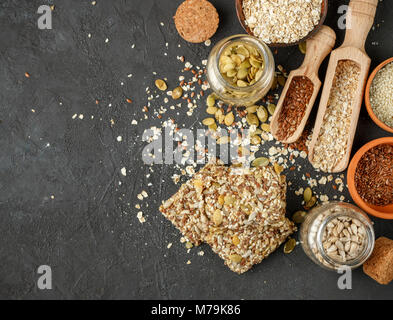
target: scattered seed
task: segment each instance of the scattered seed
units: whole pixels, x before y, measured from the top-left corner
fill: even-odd
[[[205,118],[202,122],[204,125],[209,126],[214,124],[215,122],[216,121],[212,118]]]
[[[234,120],[234,116],[233,112],[229,112],[225,117],[224,121],[225,125],[229,127],[230,126],[233,124]]]
[[[179,99],[179,97],[180,99],[183,93],[183,89],[179,86],[172,90],[172,98],[175,100]]]
[[[304,222],[305,217],[307,214],[307,212],[305,211],[298,211],[294,213],[292,217],[292,221],[293,221],[298,224],[300,224]]]
[[[157,79],[155,82],[156,87],[160,90],[163,91],[165,91],[167,89],[167,85],[164,80],[160,79]]]
[[[292,238],[291,238],[285,243],[284,248],[284,253],[287,254],[291,253],[294,249],[296,245],[296,240]]]
[[[270,115],[273,115],[275,111],[276,107],[276,105],[272,104],[268,104],[268,111]]]
[[[270,132],[271,128],[270,130],[270,124],[264,123],[261,125],[261,129],[266,132]]]
[[[304,200],[306,203],[310,201],[312,197],[313,194],[311,189],[312,188],[308,187],[304,190],[303,197],[304,195]]]
[[[268,165],[269,163],[269,159],[265,157],[259,157],[252,161],[252,166],[257,167],[264,167]]]

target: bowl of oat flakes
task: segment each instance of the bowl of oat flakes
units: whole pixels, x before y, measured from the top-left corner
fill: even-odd
[[[328,0],[297,0],[293,1],[281,0],[236,0],[236,9],[239,22],[247,33],[260,39],[268,45],[272,47],[283,47],[296,45],[316,34],[323,24],[327,14],[328,4]]]
[[[366,107],[369,114],[373,121],[381,128],[388,132],[393,133],[393,57],[386,60],[379,65],[375,69],[371,74],[366,85],[365,100]]]

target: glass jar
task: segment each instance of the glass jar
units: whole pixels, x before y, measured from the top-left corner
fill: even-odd
[[[351,204],[339,202],[330,202],[330,203],[318,206],[311,210],[306,216],[300,230],[300,241],[304,251],[315,263],[328,270],[338,270],[339,268],[348,267],[353,269],[363,264],[369,257],[373,251],[375,240],[373,225],[367,214],[357,207]]]
[[[207,78],[211,88],[221,100],[229,104],[240,106],[246,106],[253,105],[267,94],[273,84],[275,73],[275,65],[272,53],[268,46],[260,40],[250,35],[234,35],[220,41],[212,50],[208,58],[207,67]],[[253,47],[258,50],[261,56],[264,60],[264,67],[262,75],[254,84],[244,87],[237,87],[228,82],[221,74],[219,68],[219,62],[221,54],[230,46],[235,45],[236,44],[245,44]]]

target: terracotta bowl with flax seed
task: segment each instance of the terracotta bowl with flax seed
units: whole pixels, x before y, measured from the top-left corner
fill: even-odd
[[[356,153],[352,159],[348,168],[347,179],[348,188],[351,196],[355,203],[362,209],[371,215],[379,218],[386,219],[393,219],[393,202],[387,205],[381,206],[371,204],[365,201],[360,195],[356,187],[356,183],[355,178],[357,169],[360,161],[365,154],[370,150],[378,146],[387,144],[393,146],[393,137],[386,137],[371,141],[365,145]]]

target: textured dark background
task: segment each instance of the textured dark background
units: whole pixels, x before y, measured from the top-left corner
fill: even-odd
[[[353,272],[353,290],[341,291],[337,289],[337,274],[324,271],[310,261],[299,246],[291,255],[284,255],[281,248],[261,264],[241,276],[232,273],[206,245],[189,253],[179,241],[180,235],[158,212],[159,203],[177,190],[170,177],[176,170],[171,166],[155,166],[150,178],[146,178],[150,168],[142,163],[141,154],[144,144],[141,140],[142,130],[161,123],[155,116],[135,126],[131,125],[132,119],[143,119],[142,106],[147,103],[145,88],[153,85],[154,79],[167,77],[169,86],[174,86],[182,66],[175,57],[183,54],[190,63],[198,64],[207,57],[211,47],[186,43],[177,35],[172,19],[180,0],[138,0],[120,1],[98,0],[94,7],[89,0],[53,1],[1,0],[0,5],[0,298],[35,299],[62,298],[194,299],[198,298],[287,299],[356,299],[393,298],[393,284],[382,287],[362,273],[361,268]],[[367,42],[367,50],[373,61],[372,68],[393,54],[393,2],[386,0],[380,2],[376,18],[377,27],[371,32]],[[236,19],[233,0],[213,0],[221,16],[221,23],[212,43],[243,30]],[[373,124],[363,108],[353,151],[372,139],[388,135]],[[300,65],[303,57],[296,47],[277,50],[276,62],[290,70]],[[54,4],[53,30],[38,30],[36,9],[43,4]],[[51,265],[53,272],[53,290],[41,291],[37,288],[37,267],[42,264]],[[205,116],[203,106],[189,118],[183,110],[179,116],[169,112],[164,117],[175,116],[177,123],[201,128],[200,120]],[[289,179],[294,185],[288,192],[288,212],[300,209],[300,200],[293,195],[293,190],[304,184],[299,173],[291,173]],[[343,41],[344,31],[337,30],[337,6],[348,1],[330,1],[327,24],[335,28],[339,44]],[[147,222],[141,225],[136,217],[136,195],[145,189],[150,197],[141,204]],[[382,235],[393,238],[393,222],[374,219],[377,237]],[[129,170],[125,178],[119,172],[123,166]],[[74,114],[83,114],[85,119],[71,119]],[[304,160],[304,172],[312,170]],[[206,253],[203,257],[196,255],[201,248]],[[130,97],[134,103],[126,104],[125,97]],[[154,101],[152,108],[159,109],[159,103]],[[115,140],[118,135],[123,137],[122,143]],[[321,69],[321,79],[326,66],[326,61]]]

